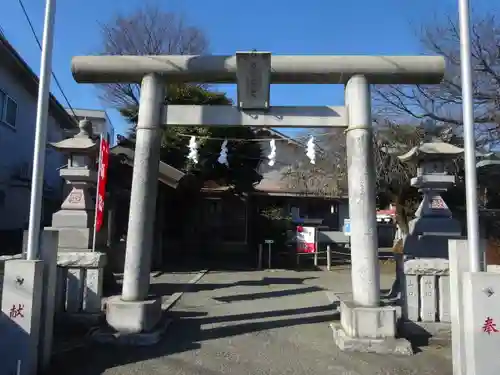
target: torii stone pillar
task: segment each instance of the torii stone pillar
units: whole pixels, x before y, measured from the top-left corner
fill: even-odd
[[[160,143],[161,139],[160,126],[162,120],[161,115],[165,99],[165,85],[157,74],[149,74],[142,79],[140,102],[136,132],[136,139],[128,229],[123,283],[122,300],[132,302],[146,300],[148,294],[152,252],[156,202],[160,155]],[[149,251],[142,251],[145,247]]]
[[[357,305],[371,307],[378,306],[380,301],[380,275],[378,257],[378,240],[376,214],[376,194],[375,167],[373,151],[370,85],[365,76],[358,75],[352,77],[348,82],[345,89],[345,103],[347,107],[349,120],[346,137],[346,142],[348,173],[349,213],[351,224],[351,232],[357,235],[351,235],[351,256],[353,300]]]
[[[167,106],[162,123],[168,125],[201,126],[318,127],[348,127],[347,141],[349,162],[349,195],[352,232],[353,281],[353,301],[342,301],[341,308],[342,319],[340,325],[332,325],[336,342],[342,349],[384,352],[408,352],[407,343],[400,344],[395,338],[397,316],[395,307],[379,307],[379,276],[377,252],[374,169],[372,147],[369,84],[438,84],[444,75],[445,63],[443,57],[423,56],[272,56],[262,52],[263,59],[259,60],[259,53],[241,53],[233,56],[82,56],[73,58],[72,67],[74,78],[81,83],[142,83],[142,88],[132,190],[124,283],[122,296],[108,302],[107,318],[110,325],[122,332],[142,332],[151,329],[160,317],[160,303],[147,300],[148,275],[151,261],[152,221],[155,213],[156,189],[150,185],[156,183],[158,164],[158,146],[156,138],[161,118],[163,92],[161,86],[167,83],[238,83],[238,96],[242,90],[247,99],[246,106],[238,99],[238,108],[227,106]],[[346,84],[346,107],[273,107],[269,105],[269,87],[271,83]],[[240,59],[241,55],[250,56],[251,64]]]

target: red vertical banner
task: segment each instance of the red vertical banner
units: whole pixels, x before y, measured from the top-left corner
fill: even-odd
[[[96,233],[100,231],[102,227],[104,218],[104,205],[106,189],[107,175],[109,156],[109,144],[107,140],[102,136],[100,144],[100,157],[98,178],[97,187],[96,217],[95,228]]]

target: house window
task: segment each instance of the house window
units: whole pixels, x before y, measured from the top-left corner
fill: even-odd
[[[14,128],[16,127],[17,115],[17,103],[10,97],[4,92],[0,90],[0,121]]]

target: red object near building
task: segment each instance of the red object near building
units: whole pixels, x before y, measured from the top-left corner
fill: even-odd
[[[96,216],[95,227],[95,231],[98,232],[101,230],[103,224],[104,218],[104,205],[106,189],[107,178],[107,174],[109,161],[109,144],[107,140],[102,136],[100,144],[100,158],[97,188]]]
[[[313,227],[305,227],[300,225],[296,227],[297,250],[298,253],[316,253],[316,229]]]

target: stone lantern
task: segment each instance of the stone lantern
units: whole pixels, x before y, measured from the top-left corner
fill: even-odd
[[[403,253],[396,256],[396,268],[397,276],[395,285],[401,294],[402,320],[401,328],[402,334],[422,334],[439,337],[444,340],[449,340],[450,324],[450,292],[448,250],[448,241],[461,235],[461,224],[453,218],[451,212],[440,195],[455,183],[455,177],[448,173],[452,160],[462,154],[463,149],[438,140],[432,140],[420,144],[398,158],[403,162],[412,163],[417,166],[417,176],[411,179],[411,185],[419,189],[423,196],[414,218],[409,224],[409,232],[404,240]]]
[[[463,154],[463,149],[439,140],[434,140],[429,142],[425,142],[413,148],[405,154],[398,157],[402,162],[411,163],[417,166],[417,176],[411,179],[411,186],[418,188],[423,195],[423,198],[415,214],[415,218],[409,222],[409,235],[425,236],[429,238],[437,236],[459,236],[461,233],[461,227],[458,221],[452,218],[452,214],[447,205],[441,196],[442,193],[455,184],[455,177],[447,172],[450,170],[453,159]]]
[[[66,167],[60,170],[60,175],[66,182],[65,191],[66,197],[59,211],[53,214],[51,227],[59,232],[57,263],[56,311],[70,316],[78,316],[77,321],[82,322],[82,318],[88,318],[92,324],[102,315],[101,303],[106,253],[96,250],[104,250],[105,240],[105,234],[101,233],[97,236],[95,251],[93,251],[93,245],[95,210],[95,202],[89,190],[95,186],[97,181],[96,163],[98,155],[99,145],[97,141],[93,139],[92,124],[89,120],[81,120],[79,124],[79,132],[75,136],[49,145],[68,156],[68,162]]]
[[[97,178],[96,161],[98,153],[98,143],[92,137],[92,123],[88,120],[81,120],[79,124],[79,133],[70,138],[49,145],[55,149],[68,155],[68,165],[60,170],[60,175],[66,182],[67,195],[59,211],[54,214],[52,220],[52,227],[59,229],[59,252],[64,251],[72,252],[85,251],[91,251],[93,244],[95,209],[95,202],[90,193],[89,189],[95,186]]]

